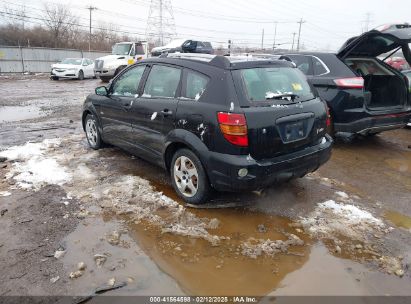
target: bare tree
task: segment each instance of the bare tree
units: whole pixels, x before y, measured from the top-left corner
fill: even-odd
[[[45,8],[44,23],[51,33],[54,41],[54,47],[62,46],[62,40],[70,38],[73,28],[77,26],[78,18],[72,15],[68,7],[62,4],[47,4],[47,3],[43,5]]]

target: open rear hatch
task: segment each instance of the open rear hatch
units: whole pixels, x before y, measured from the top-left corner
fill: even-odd
[[[365,33],[360,36],[349,39],[342,47],[336,55],[342,60],[359,76],[363,77],[364,81],[364,90],[366,94],[366,104],[369,109],[378,111],[387,108],[396,108],[400,111],[409,104],[410,100],[408,88],[408,82],[402,74],[375,57],[386,54],[386,59],[396,52],[401,49],[407,62],[411,63],[411,53],[409,43],[411,43],[411,25],[407,24],[401,24],[399,25],[388,25],[380,27]]]

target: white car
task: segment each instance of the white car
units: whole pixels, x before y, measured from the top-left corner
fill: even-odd
[[[85,78],[96,78],[94,71],[94,61],[90,59],[84,58],[67,58],[56,64],[51,65],[51,80],[57,80],[61,78],[69,78],[82,80]]]

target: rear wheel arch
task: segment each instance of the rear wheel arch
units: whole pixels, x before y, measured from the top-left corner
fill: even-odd
[[[170,143],[167,147],[164,154],[164,161],[167,172],[170,172],[171,167],[171,163],[173,156],[178,150],[186,148],[187,149],[191,150],[191,148],[185,144],[181,142],[172,142],[174,143]]]
[[[209,151],[207,147],[197,136],[190,132],[186,130],[182,129],[176,129],[169,133],[166,140],[167,144],[163,154],[164,165],[168,172],[170,172],[171,162],[173,156],[179,149],[186,148],[192,151],[199,159],[207,172],[207,152]]]

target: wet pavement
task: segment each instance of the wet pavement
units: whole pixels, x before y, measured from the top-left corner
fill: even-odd
[[[5,271],[0,276],[0,295],[33,294],[68,295],[88,295],[99,287],[125,282],[127,286],[108,292],[112,295],[244,295],[252,296],[277,295],[410,295],[411,229],[411,129],[392,131],[370,138],[357,139],[350,143],[336,143],[331,160],[317,172],[282,185],[276,185],[258,193],[216,194],[204,209],[186,207],[173,191],[165,171],[113,147],[97,151],[89,150],[81,128],[81,106],[85,96],[101,83],[97,80],[75,81],[54,81],[35,76],[18,79],[0,79],[0,152],[9,159],[0,165],[0,210],[7,210],[0,218],[0,262]],[[28,249],[23,250],[20,260],[8,261],[15,248],[24,246],[16,241],[14,236],[44,244],[39,251],[30,251],[31,263],[48,266],[46,271],[24,265]],[[46,239],[39,233],[33,235],[34,228],[19,231],[18,227],[27,227],[36,222],[55,221]],[[52,219],[42,218],[41,212],[31,212],[40,202],[44,203],[44,214],[51,214]],[[44,251],[53,253],[60,248],[65,253],[61,258],[47,257]],[[79,278],[70,279],[69,274],[78,271]],[[80,262],[87,264],[85,269],[77,270]],[[59,220],[65,228],[64,232],[58,230]],[[36,277],[38,282],[23,288]],[[22,268],[27,274],[19,278]]]

